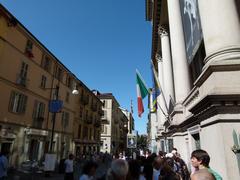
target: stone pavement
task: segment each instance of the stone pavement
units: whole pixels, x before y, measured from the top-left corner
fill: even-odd
[[[14,171],[12,171],[8,173],[8,177],[7,180],[64,180],[64,174],[53,173],[49,176],[51,177],[45,177],[44,173],[25,173],[13,170]]]

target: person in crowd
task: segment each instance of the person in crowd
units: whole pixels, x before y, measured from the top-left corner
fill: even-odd
[[[218,180],[222,180],[222,177],[216,172],[209,167],[210,160],[210,156],[209,155],[206,151],[200,149],[192,152],[191,157],[191,163],[194,168],[195,168],[195,172],[191,175],[191,180],[203,180],[201,179],[208,180],[214,180],[214,179]]]
[[[158,178],[160,174],[160,169],[163,163],[163,159],[159,156],[155,157],[152,165],[153,167],[153,180],[158,180]]]
[[[3,152],[1,153],[0,154],[0,180],[4,180],[7,179],[7,173],[8,165],[8,161],[7,156],[6,158],[7,153]]]
[[[127,160],[126,159],[126,158],[123,154],[122,152],[120,153],[119,154],[119,159]]]
[[[116,159],[112,161],[111,166],[107,173],[106,178],[106,180],[126,180],[128,172],[129,167],[127,161],[120,159]]]
[[[130,160],[129,162],[128,160],[129,169],[127,177],[127,180],[139,180],[140,175],[141,171],[141,169],[140,162],[137,160]]]
[[[146,180],[152,180],[153,174],[153,168],[152,166],[154,159],[156,156],[154,156],[154,154],[149,156],[145,159],[144,163],[144,167],[143,171],[145,175]]]
[[[189,180],[190,176],[187,166],[183,159],[182,159],[180,155],[177,151],[175,147],[175,150],[172,151],[174,161],[175,171],[176,172],[182,176],[180,177],[184,180]]]
[[[173,158],[167,157],[168,158],[164,158],[162,163],[160,175],[159,174],[158,180],[182,180],[180,175],[174,171],[174,162]]]
[[[90,160],[88,160],[88,162],[87,160],[83,166],[82,174],[79,179],[80,180],[94,180],[95,178],[95,176],[96,170],[98,166],[94,161]]]
[[[73,154],[69,154],[68,160],[67,158],[64,162],[65,169],[65,173],[64,180],[72,180],[74,179],[73,168],[73,158],[74,158]]]

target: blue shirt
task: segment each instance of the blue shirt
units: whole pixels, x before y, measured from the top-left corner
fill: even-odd
[[[0,158],[0,177],[6,177],[7,175],[8,161],[8,159],[3,155],[1,155]]]

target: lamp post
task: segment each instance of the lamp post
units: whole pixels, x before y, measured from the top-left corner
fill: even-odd
[[[53,152],[53,145],[54,131],[55,128],[56,114],[58,112],[54,111],[52,115],[52,124],[51,135],[50,148],[50,152]],[[58,101],[59,90],[59,86],[56,86],[55,91],[56,99],[54,100]]]
[[[56,118],[56,114],[60,111],[61,107],[59,108],[54,108],[54,111],[52,111],[53,115],[52,113],[52,125],[51,134],[50,149],[51,154],[53,151],[53,144],[54,134],[55,126]],[[51,88],[54,89],[55,89],[55,100],[58,104],[59,102],[59,86],[56,86],[56,88]],[[72,90],[72,94],[77,95],[79,93],[77,89],[76,84],[75,87],[73,91]]]

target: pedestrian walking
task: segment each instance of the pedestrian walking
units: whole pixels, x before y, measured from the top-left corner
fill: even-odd
[[[191,180],[201,180],[204,176],[204,180],[222,180],[222,177],[216,172],[209,167],[210,160],[210,156],[209,155],[206,151],[200,149],[192,152],[191,157],[191,161],[192,165],[195,169],[195,171],[191,176]]]
[[[6,153],[2,152],[1,154],[0,152],[0,180],[4,180],[7,179],[7,172],[8,164],[8,160],[6,156]]]
[[[115,159],[117,160],[113,160],[112,164],[111,162],[111,167],[108,171],[107,173],[106,180],[126,180],[128,172],[129,167],[127,161],[125,160],[119,159]]]
[[[95,164],[95,162],[90,160],[91,161],[88,161],[84,164],[82,173],[84,173],[80,176],[79,180],[94,180],[95,178],[96,170],[98,166],[96,162]]]
[[[73,158],[74,158],[73,154],[69,154],[68,160],[67,158],[64,163],[65,167],[65,173],[64,180],[74,180],[73,165]]]

